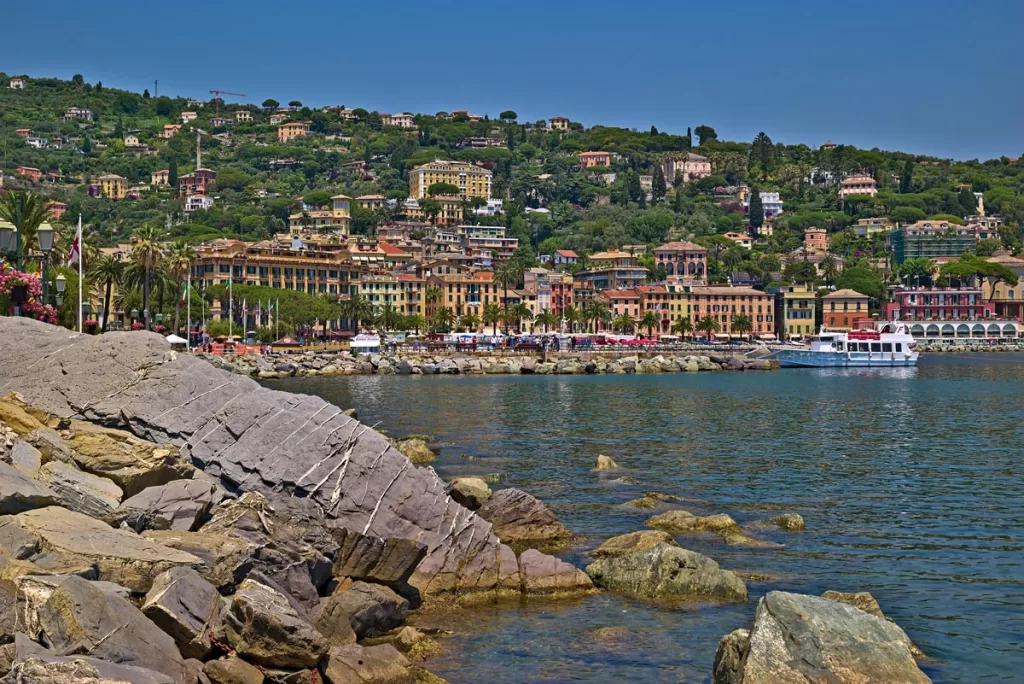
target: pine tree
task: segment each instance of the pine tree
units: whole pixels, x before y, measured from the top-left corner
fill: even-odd
[[[652,186],[652,192],[653,200],[655,203],[663,200],[667,194],[667,188],[665,176],[661,164],[657,164],[653,173]]]
[[[626,184],[628,195],[630,200],[639,202],[644,193],[639,176],[634,170],[629,170],[627,177],[627,184]]]
[[[962,188],[959,194],[959,202],[964,216],[968,216],[977,214],[977,199],[976,197],[970,188]]]
[[[170,159],[168,171],[168,184],[173,188],[178,186],[178,168],[176,159],[173,155]]]
[[[85,136],[83,141],[82,148],[82,152],[86,155],[90,155],[92,147],[91,144],[91,139],[87,136]]]
[[[151,97],[149,92],[148,89],[144,89],[144,91],[142,97],[147,100]]]
[[[657,136],[659,133],[657,128],[653,125],[652,124],[650,131],[650,135],[653,136]]]
[[[900,193],[908,193],[912,192],[914,163],[912,159],[907,159],[904,165],[900,183]]]
[[[120,139],[124,137],[123,122],[121,117],[119,116],[117,123],[115,127],[114,136]]]
[[[759,191],[751,185],[749,192],[750,192],[749,221],[750,225],[757,229],[763,225],[765,216],[762,202]]]

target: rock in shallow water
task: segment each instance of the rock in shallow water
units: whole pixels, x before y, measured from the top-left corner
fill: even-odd
[[[461,477],[452,481],[448,488],[448,492],[452,499],[470,510],[477,511],[489,499],[492,493],[486,482],[479,478],[473,477]]]
[[[744,651],[737,662],[736,654],[744,645],[740,639],[723,639],[716,657],[715,684],[734,684],[738,682],[756,682],[760,684],[787,684],[791,682],[834,682],[838,684],[860,684],[868,682],[900,682],[906,684],[924,684],[931,681],[917,666],[911,653],[911,641],[898,626],[852,606],[819,597],[773,591],[760,600]]]
[[[603,543],[590,554],[596,558],[622,555],[636,551],[643,551],[663,543],[673,546],[678,546],[670,534],[663,531],[650,530],[635,532],[610,538]]]
[[[672,596],[692,596],[746,601],[747,595],[746,586],[733,572],[720,568],[714,560],[693,551],[660,543],[654,547],[617,556],[603,558],[586,567],[586,572],[598,587],[648,598],[656,598]]]
[[[497,536],[505,543],[524,543],[555,542],[569,539],[571,534],[545,505],[539,499],[514,487],[495,492],[481,507],[478,511],[479,516],[491,523]]]
[[[599,472],[613,470],[619,467],[617,463],[611,458],[603,454],[599,454],[597,460],[595,470]]]

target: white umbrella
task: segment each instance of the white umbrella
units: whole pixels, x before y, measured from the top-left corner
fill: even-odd
[[[164,338],[171,344],[186,344],[188,340],[176,335],[172,334]]]

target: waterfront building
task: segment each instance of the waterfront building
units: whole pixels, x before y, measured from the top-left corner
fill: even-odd
[[[888,320],[923,321],[970,320],[980,320],[996,317],[995,304],[986,299],[981,287],[962,287],[958,288],[938,287],[917,287],[913,288],[897,288],[891,293],[894,301],[883,304],[882,309],[884,317]]]
[[[732,323],[737,315],[744,315],[750,318],[752,331],[741,333],[763,338],[774,338],[774,296],[761,291],[745,287],[717,286],[693,286],[688,288],[690,303],[692,310],[692,322],[695,326],[704,316],[710,316],[719,322],[720,330],[718,335],[724,337],[738,337],[740,333],[732,333]]]
[[[678,319],[691,317],[691,297],[685,286],[670,281],[664,284],[648,285],[642,285],[635,288],[640,297],[640,318],[648,311],[654,311],[659,320],[659,326],[654,330],[656,336],[669,334],[672,327]],[[646,329],[642,329],[642,333],[646,334]]]
[[[993,283],[990,279],[985,279],[982,284],[984,297],[994,304],[996,317],[1004,319],[1020,321],[1024,319],[1024,259],[1014,257],[1006,252],[999,252],[988,259],[988,261],[1006,266],[1018,276],[1018,283],[1014,286],[1002,281]]]
[[[439,182],[458,186],[460,197],[478,197],[486,199],[491,197],[492,172],[485,168],[466,162],[441,160],[437,159],[432,162],[415,167],[410,173],[410,199],[422,199],[427,197],[430,186]]]
[[[822,297],[823,325],[832,330],[852,330],[857,320],[869,317],[869,297],[849,288],[838,290]]]
[[[663,244],[654,250],[655,264],[664,268],[668,276],[686,276],[698,280],[703,280],[707,271],[707,249],[695,243],[684,241],[676,241]]]
[[[279,142],[288,142],[297,138],[306,136],[309,134],[311,122],[302,121],[300,122],[289,122],[283,123],[278,126],[278,136]]]
[[[125,198],[128,193],[129,184],[126,178],[116,174],[108,174],[99,177],[97,181],[99,185],[102,196],[111,199],[119,200]]]
[[[639,322],[641,316],[640,309],[640,296],[635,289],[616,289],[600,291],[594,296],[598,299],[605,301],[608,305],[611,317],[610,321],[597,321],[599,331],[611,330],[613,321],[619,317],[627,314]]]
[[[704,156],[691,152],[680,157],[676,156],[667,158],[662,161],[662,168],[666,182],[670,185],[690,183],[690,181],[710,176],[712,172],[710,160]]]
[[[543,268],[529,268],[524,271],[524,289],[535,293],[538,311],[542,311],[546,309],[551,309],[551,271]]]
[[[816,333],[816,313],[817,297],[815,291],[805,285],[787,285],[768,288],[767,292],[775,297],[775,318],[776,322],[775,331],[780,339],[800,338]]]
[[[956,259],[966,251],[975,249],[980,234],[976,227],[962,226],[946,221],[925,220],[902,226],[889,234],[890,247],[898,266],[909,259],[921,257],[942,260]]]
[[[548,277],[550,292],[550,310],[561,319],[566,309],[574,305],[574,280],[571,274],[562,272],[551,272]]]
[[[839,191],[839,199],[845,199],[851,196],[867,196],[874,197],[878,195],[877,183],[874,178],[869,175],[861,173],[857,173],[850,176],[841,181]]]
[[[607,167],[611,166],[611,153],[600,151],[593,151],[589,152],[583,152],[576,155],[579,159],[581,166],[585,169],[599,166],[603,167]]]
[[[406,316],[423,314],[423,306],[421,300],[422,287],[423,280],[412,274],[362,273],[359,278],[358,285],[358,294],[363,297],[373,306],[375,313],[379,313],[384,306],[390,305],[401,314]]]
[[[639,265],[639,261],[636,256],[620,250],[612,250],[596,253],[590,256],[590,268],[576,273],[574,282],[576,290],[584,289],[597,292],[606,290],[623,289],[633,289],[646,281],[647,269]]]

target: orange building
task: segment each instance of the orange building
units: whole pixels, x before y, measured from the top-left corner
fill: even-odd
[[[292,140],[309,134],[310,126],[310,122],[288,122],[281,124],[278,128],[278,136],[280,142],[287,142]]]
[[[634,288],[627,290],[605,290],[596,295],[597,299],[603,300],[608,304],[611,314],[611,321],[597,321],[598,330],[611,330],[611,322],[626,314],[637,320],[640,318],[640,296]]]
[[[827,229],[811,227],[805,231],[804,240],[804,245],[808,251],[821,250],[827,250]]]
[[[694,327],[703,318],[709,316],[719,323],[719,335],[726,336],[752,335],[763,337],[774,337],[774,299],[772,295],[748,287],[710,286],[702,286],[689,289]],[[733,322],[738,315],[746,315],[750,319],[752,330],[735,333],[731,330]]]
[[[849,288],[836,291],[822,297],[823,323],[828,329],[837,330],[853,330],[856,320],[869,317],[869,297]]]
[[[55,220],[60,220],[66,212],[68,208],[66,203],[60,201],[52,200],[47,202],[45,206],[46,208]]]
[[[611,166],[611,153],[600,151],[593,151],[589,152],[582,152],[577,155],[583,168],[589,168],[597,166],[607,167]]]

